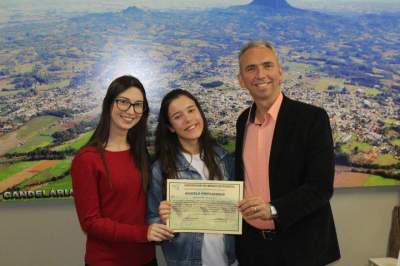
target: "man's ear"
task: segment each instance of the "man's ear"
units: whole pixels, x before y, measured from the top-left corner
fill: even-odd
[[[280,76],[279,80],[279,84],[282,82],[283,78],[283,74],[284,74],[282,66],[279,66],[279,72]]]
[[[237,74],[237,78],[241,88],[245,89],[245,87],[243,79],[240,72]]]

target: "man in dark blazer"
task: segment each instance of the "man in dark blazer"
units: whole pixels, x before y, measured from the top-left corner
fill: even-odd
[[[322,108],[292,100],[282,94],[280,87],[283,71],[275,51],[270,43],[263,41],[253,41],[243,47],[239,55],[240,70],[238,77],[241,87],[248,90],[255,102],[238,117],[235,155],[236,163],[236,179],[245,181],[245,195],[239,206],[244,218],[243,234],[237,238],[237,255],[241,266],[265,265],[270,266],[319,266],[326,265],[340,258],[340,254],[333,217],[329,201],[333,193],[334,163],[334,156],[332,136],[328,115]]]

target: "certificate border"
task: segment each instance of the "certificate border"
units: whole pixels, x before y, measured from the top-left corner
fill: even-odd
[[[239,186],[238,194],[238,199],[241,200],[243,199],[243,181],[239,181],[217,180],[210,180],[188,179],[167,179],[167,195],[166,195],[168,202],[170,199],[170,186],[175,183],[197,183],[206,184],[210,183],[215,184],[219,183],[220,184],[226,184]],[[174,229],[175,232],[183,232],[206,233],[218,233],[227,234],[242,235],[242,216],[239,210],[237,217],[238,221],[238,228],[235,230],[210,230],[204,229],[198,228],[200,229],[176,230]],[[167,222],[167,226],[170,226],[170,222],[168,218]]]

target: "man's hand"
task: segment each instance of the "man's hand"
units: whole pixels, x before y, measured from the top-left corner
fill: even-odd
[[[243,199],[243,200],[239,202],[238,207],[243,216],[244,220],[250,220],[257,219],[268,220],[272,219],[272,217],[269,203],[265,203],[261,197],[250,197],[252,198]]]

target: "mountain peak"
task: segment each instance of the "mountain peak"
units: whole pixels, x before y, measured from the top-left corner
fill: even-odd
[[[287,2],[286,0],[253,0],[250,4],[250,5],[263,6],[270,7],[275,9],[292,8]]]
[[[140,9],[135,6],[131,6],[129,7],[124,10],[123,11],[124,14],[133,14],[138,12],[142,12],[144,11]]]

